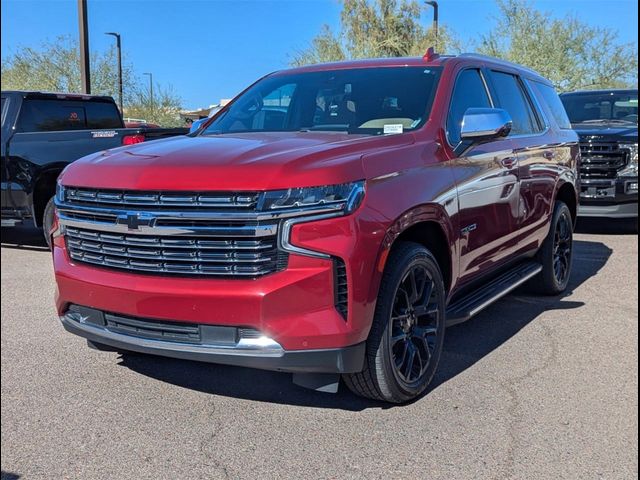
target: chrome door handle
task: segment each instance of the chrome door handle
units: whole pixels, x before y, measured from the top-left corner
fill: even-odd
[[[543,157],[548,160],[552,160],[555,159],[556,153],[553,151],[546,151],[543,153]]]

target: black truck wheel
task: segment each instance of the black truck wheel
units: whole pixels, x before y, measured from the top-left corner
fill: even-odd
[[[392,251],[383,275],[373,322],[367,343],[363,372],[344,375],[345,384],[356,394],[373,399],[396,403],[408,402],[424,392],[434,375],[442,352],[445,328],[445,291],[443,279],[438,263],[428,250],[416,243],[403,242]]]
[[[44,210],[42,222],[43,232],[46,244],[50,249],[52,248],[51,241],[51,229],[53,224],[54,212],[55,208],[53,196],[47,203]]]
[[[541,293],[545,295],[558,295],[566,289],[570,278],[573,256],[573,220],[568,206],[559,200],[555,206],[549,232],[538,253],[538,259],[544,268],[535,280],[537,289]]]

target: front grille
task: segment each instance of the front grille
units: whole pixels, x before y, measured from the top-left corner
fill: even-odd
[[[191,343],[200,343],[201,339],[201,335],[199,325],[195,324],[182,323],[162,321],[151,321],[144,319],[136,319],[119,315],[104,313],[105,325],[109,330],[114,332],[146,338]]]
[[[68,188],[65,192],[66,200],[72,203],[80,205],[103,206],[107,207],[120,206],[138,207],[142,206],[157,209],[180,207],[190,209],[206,208],[243,209],[254,209],[257,203],[259,195],[255,192],[243,192],[230,194],[222,193],[174,192],[134,192],[114,190],[101,190],[82,188]]]
[[[275,236],[250,239],[211,238],[176,236],[156,236],[113,233],[73,227],[66,227],[67,248],[73,261],[113,268],[151,273],[194,275],[210,275],[256,277],[273,272],[286,266],[286,255],[279,253]],[[279,258],[284,255],[285,259]]]
[[[591,143],[587,142],[580,144],[581,156],[580,173],[581,179],[613,179],[617,177],[617,172],[626,166],[628,159],[628,151],[620,148],[617,143]]]

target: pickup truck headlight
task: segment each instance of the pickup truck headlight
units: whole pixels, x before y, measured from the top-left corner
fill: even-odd
[[[638,143],[633,144],[621,144],[620,147],[621,149],[629,151],[629,161],[626,167],[622,170],[618,172],[618,176],[637,177],[638,175]]]
[[[262,201],[262,210],[276,213],[285,209],[299,209],[302,214],[308,211],[318,212],[325,211],[329,212],[338,211],[347,214],[352,212],[358,208],[364,196],[364,181],[360,181],[343,184],[313,187],[294,188],[265,192]]]
[[[61,203],[65,201],[65,187],[59,182],[57,182],[56,187],[55,201]]]

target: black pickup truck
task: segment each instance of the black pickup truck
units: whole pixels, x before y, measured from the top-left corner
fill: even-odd
[[[581,159],[580,174],[581,186],[579,215],[583,217],[638,218],[638,90],[613,90],[580,91],[562,94],[561,99],[574,129],[580,137]]]
[[[187,128],[164,129],[160,128],[125,128],[121,115],[112,97],[75,94],[63,94],[17,91],[1,91],[1,213],[2,226],[12,226],[32,218],[37,227],[43,227],[46,231],[52,217],[52,201],[56,186],[56,179],[65,166],[77,159],[94,152],[131,144],[189,133]]]

